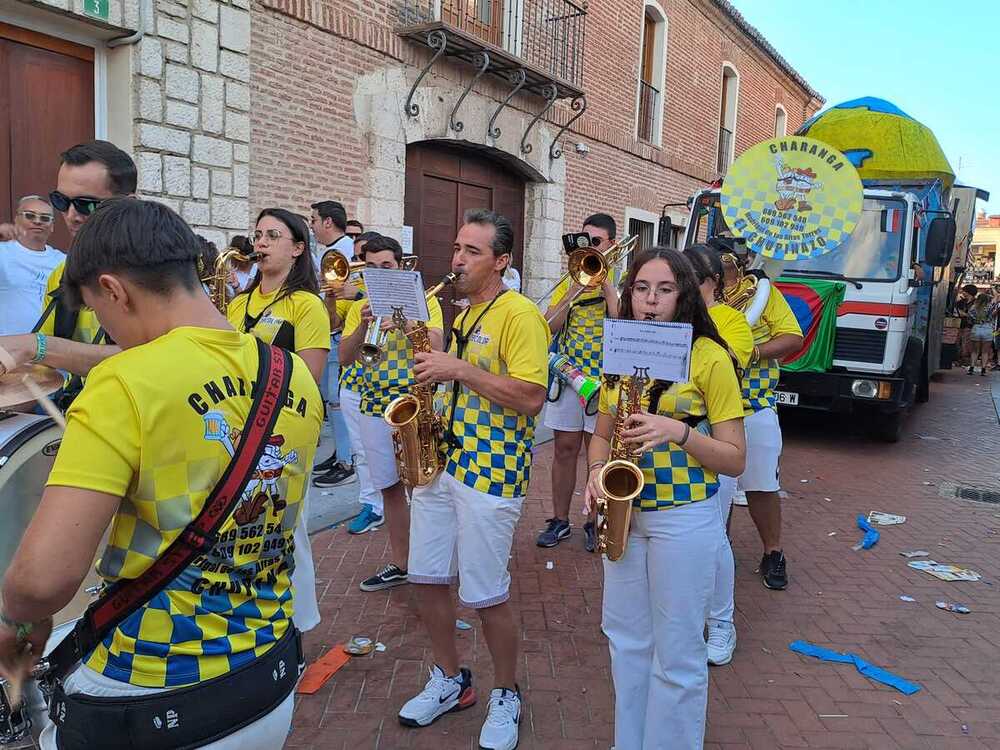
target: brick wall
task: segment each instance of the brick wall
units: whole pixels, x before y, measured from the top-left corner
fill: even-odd
[[[117,145],[132,153],[139,171],[139,195],[159,200],[177,210],[200,233],[219,244],[233,234],[245,233],[249,225],[250,123],[250,23],[249,0],[155,0],[146,4],[145,35],[137,44],[108,51],[109,57],[128,55],[122,76],[115,77],[119,66],[109,64],[107,90],[109,117],[123,120],[109,122],[109,131],[118,134]],[[30,4],[53,9],[50,22],[56,32],[66,16],[85,23],[100,48],[106,38],[128,34],[139,26],[139,0],[109,0],[107,23],[86,16],[82,0],[35,0]]]
[[[589,3],[583,85],[589,106],[586,113],[562,139],[565,182],[562,226],[575,229],[589,210],[608,209],[623,223],[627,207],[658,213],[664,203],[678,203],[715,177],[723,61],[733,65],[740,76],[735,153],[773,135],[776,104],[787,111],[787,132],[792,132],[821,103],[753,41],[713,0],[659,0],[667,22],[665,103],[661,147],[637,141],[635,130],[642,24],[646,0]],[[251,202],[255,209],[271,203],[302,210],[319,197],[341,198],[350,214],[386,227],[401,223],[401,212],[394,209],[391,221],[373,210],[375,192],[386,189],[372,179],[372,165],[386,166],[381,128],[408,133],[406,143],[413,140],[412,123],[401,111],[406,92],[430,54],[427,50],[394,34],[396,0],[253,0],[251,38],[253,170],[251,176]],[[431,108],[447,113],[473,73],[469,64],[440,61],[420,87]],[[371,103],[362,90],[374,80],[382,83],[389,99],[381,124],[365,110]],[[477,82],[474,93],[497,102],[505,98],[507,86],[489,75]],[[550,139],[572,114],[566,100],[551,110],[545,132]],[[528,120],[542,104],[536,96],[517,96],[510,106]],[[486,143],[479,130],[462,134],[473,143]],[[572,146],[581,141],[590,149],[586,155],[577,154]],[[534,225],[531,205],[526,206],[526,231]],[[432,137],[458,138],[445,127]],[[398,143],[390,146],[398,159],[406,158]],[[507,152],[521,160],[516,145]]]

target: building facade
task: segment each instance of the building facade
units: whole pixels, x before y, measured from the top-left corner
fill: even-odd
[[[977,217],[970,252],[969,262],[965,275],[966,281],[984,287],[1000,281],[1000,215],[988,215],[983,211]]]
[[[578,229],[588,212],[610,212],[625,232],[652,243],[661,210],[672,218],[677,233],[686,221],[685,198],[723,174],[733,158],[755,142],[796,129],[823,101],[726,0],[625,0],[615,3],[578,0],[10,0],[0,12],[0,55],[45,58],[21,64],[64,104],[55,118],[49,101],[0,86],[0,99],[8,96],[7,126],[32,139],[29,158],[11,144],[11,183],[0,196],[1,211],[19,194],[51,190],[57,151],[85,137],[106,137],[133,153],[140,168],[140,193],[175,206],[202,234],[218,242],[246,230],[258,209],[277,204],[305,213],[316,199],[337,198],[367,227],[401,237],[408,226],[428,283],[446,273],[454,234],[464,209],[486,206],[510,216],[518,232],[515,260],[530,295],[563,274],[562,232]]]

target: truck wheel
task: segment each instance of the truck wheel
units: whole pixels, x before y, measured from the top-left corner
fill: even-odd
[[[901,431],[903,419],[905,412],[901,410],[895,412],[874,414],[872,428],[877,439],[883,442],[890,443],[898,442],[901,436]]]

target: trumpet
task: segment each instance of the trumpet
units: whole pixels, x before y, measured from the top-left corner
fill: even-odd
[[[572,295],[567,295],[550,315],[546,316],[546,322],[549,322],[561,312],[562,308],[570,304],[585,291],[595,289],[605,282],[614,265],[630,255],[635,249],[639,240],[638,235],[630,235],[615,243],[603,252],[592,248],[583,248],[572,252],[569,257],[568,270],[557,282],[534,302],[540,306],[561,285],[569,278],[583,288]]]
[[[260,258],[260,254],[256,252],[244,253],[235,247],[230,247],[219,254],[215,262],[213,271],[210,277],[204,280],[209,287],[211,300],[219,311],[225,314],[228,303],[228,285],[230,269],[230,265],[233,261],[242,262],[255,262]]]
[[[365,266],[365,261],[349,261],[346,256],[336,250],[329,250],[321,257],[320,270],[323,281],[329,285],[344,284],[352,274],[361,271]]]

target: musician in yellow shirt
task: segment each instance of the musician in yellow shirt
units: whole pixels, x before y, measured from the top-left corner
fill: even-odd
[[[398,473],[393,446],[392,430],[384,419],[384,410],[395,398],[408,392],[415,382],[413,347],[408,335],[396,327],[390,319],[383,322],[384,337],[380,344],[381,356],[377,363],[361,363],[360,437],[373,487],[381,492],[384,517],[389,529],[392,559],[359,585],[362,591],[376,591],[407,583],[410,530],[406,493]],[[367,300],[360,300],[353,303],[348,313],[341,342],[343,362],[352,363],[357,360],[368,329],[373,320]],[[365,263],[368,268],[398,269],[404,255],[400,243],[391,237],[379,236],[369,240],[365,247]],[[428,301],[430,319],[426,324],[431,346],[439,351],[443,345],[443,325],[441,307],[436,297]],[[413,323],[408,323],[407,328],[412,331]]]
[[[615,747],[633,750],[651,750],[668,746],[673,750],[702,750],[708,693],[708,670],[704,635],[705,614],[715,582],[718,549],[725,535],[718,504],[719,474],[739,475],[745,455],[739,382],[734,363],[707,312],[691,264],[676,250],[656,246],[637,255],[622,286],[621,315],[622,319],[688,323],[694,328],[689,382],[668,384],[650,383],[641,396],[642,410],[625,420],[623,438],[642,455],[638,462],[645,484],[633,503],[631,527],[625,552],[617,561],[604,560],[603,632],[608,636],[615,693]],[[589,475],[584,504],[589,509],[601,494],[600,473],[610,459],[620,383],[602,388],[599,418],[588,455]]]
[[[552,517],[535,541],[539,547],[553,547],[570,535],[569,511],[576,486],[577,465],[581,447],[586,453],[597,420],[596,403],[583,405],[574,390],[552,376],[558,395],[546,404],[543,423],[554,431],[554,454],[552,464]],[[604,318],[618,316],[618,291],[614,282],[613,273],[609,273],[600,287],[585,291],[574,297],[581,288],[569,278],[555,290],[546,313],[550,328],[557,341],[556,350],[587,376],[596,379],[600,379]],[[582,231],[590,235],[592,248],[605,253],[616,239],[616,222],[607,213],[596,213],[585,219]],[[586,550],[594,552],[595,531],[593,518],[584,523],[584,542]]]
[[[108,542],[97,569],[106,583],[136,578],[161,557],[196,516],[228,467],[248,416],[259,359],[257,341],[234,330],[204,293],[196,268],[201,245],[182,219],[161,203],[125,198],[102,205],[80,232],[66,266],[64,288],[73,303],[86,302],[124,351],[94,367],[83,392],[68,412],[66,432],[39,507],[5,576],[0,634],[0,666],[20,661],[23,667],[38,658],[51,629],[52,617],[78,592],[109,524]],[[200,556],[82,657],[83,663],[65,681],[55,726],[46,727],[41,739],[42,748],[145,747],[163,741],[153,717],[174,715],[177,747],[281,747],[290,729],[297,669],[297,635],[291,621],[297,596],[291,584],[293,529],[305,520],[299,517],[323,412],[318,387],[302,360],[292,354],[289,393],[241,499]],[[199,705],[230,706],[211,719],[190,721],[190,691],[198,691]],[[238,707],[226,698],[244,676],[259,666],[266,668],[252,691],[243,686]],[[134,717],[132,722],[95,719],[98,709]]]

